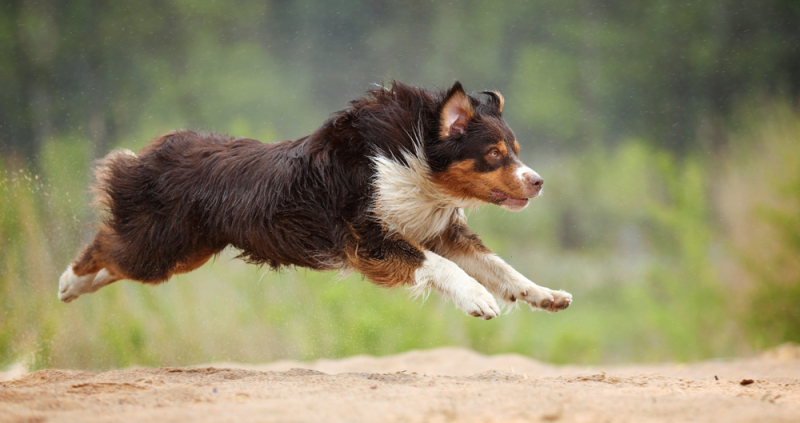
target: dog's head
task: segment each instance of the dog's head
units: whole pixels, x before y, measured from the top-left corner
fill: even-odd
[[[497,92],[482,92],[487,98],[482,102],[467,95],[460,83],[456,82],[444,96],[440,106],[438,139],[432,152],[439,165],[433,175],[433,179],[449,194],[462,199],[473,199],[496,204],[508,210],[519,211],[526,207],[530,199],[541,194],[543,180],[537,173],[522,163],[519,158],[519,145],[513,133],[502,117],[504,98]]]

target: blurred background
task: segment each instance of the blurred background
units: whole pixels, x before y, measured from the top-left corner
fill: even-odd
[[[33,368],[56,367],[99,369],[133,365],[183,365],[222,361],[262,362],[281,358],[310,359],[367,353],[381,355],[421,348],[462,345],[484,353],[516,352],[555,363],[607,363],[697,359],[743,355],[800,337],[800,3],[794,0],[602,1],[584,0],[512,2],[348,1],[105,1],[5,0],[0,11],[0,368],[21,362]],[[227,252],[199,270],[153,288],[123,281],[66,305],[56,299],[58,276],[92,235],[96,215],[89,206],[90,163],[118,146],[138,150],[154,137],[175,129],[211,130],[273,142],[305,136],[372,86],[392,79],[430,88],[447,88],[458,78],[470,92],[494,88],[506,95],[505,117],[522,144],[522,159],[548,181],[544,195],[519,214],[488,206],[470,212],[469,223],[493,250],[540,285],[571,291],[576,301],[568,310],[552,315],[519,307],[488,323],[465,315],[433,294],[426,301],[410,299],[405,289],[383,290],[354,275],[340,281],[335,274],[296,270],[275,273],[231,259],[237,252]]]

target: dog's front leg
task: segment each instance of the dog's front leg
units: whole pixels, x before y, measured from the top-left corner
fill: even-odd
[[[477,281],[456,264],[451,261],[432,252],[426,250],[424,263],[414,272],[414,284],[412,289],[417,292],[432,288],[439,292],[442,296],[453,301],[458,308],[473,316],[488,320],[499,315],[499,308],[495,299],[482,284]]]
[[[431,251],[424,251],[398,236],[384,234],[375,243],[371,243],[363,237],[361,239],[367,241],[359,244],[348,256],[349,265],[375,283],[384,286],[410,285],[414,293],[421,294],[428,289],[434,289],[443,297],[453,301],[456,306],[468,314],[488,320],[499,316],[499,307],[495,299],[484,286],[451,261]]]
[[[523,301],[533,306],[553,313],[566,308],[572,303],[572,295],[562,290],[558,291],[536,285],[493,253],[476,253],[478,254],[455,255],[450,258],[469,274],[482,283],[494,294],[510,302]]]
[[[496,295],[509,302],[524,301],[533,307],[553,312],[567,308],[572,303],[572,295],[564,291],[558,291],[536,285],[485,247],[477,236],[464,225],[459,223],[453,226],[431,246],[433,250],[446,257],[456,264]]]

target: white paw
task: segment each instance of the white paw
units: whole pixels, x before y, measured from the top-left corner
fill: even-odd
[[[426,259],[423,265],[415,271],[414,291],[419,292],[429,287],[437,290],[444,298],[452,300],[457,307],[470,315],[488,320],[500,315],[500,309],[494,297],[489,293],[487,289],[454,263],[430,251],[425,252]]]
[[[75,275],[70,264],[61,276],[59,280],[59,287],[58,296],[59,300],[69,303],[87,291],[88,288],[91,284],[96,274],[88,274],[80,277]]]
[[[547,311],[554,312],[568,308],[573,301],[572,294],[562,290],[556,291],[550,290],[554,298],[554,301],[550,308],[547,308]]]
[[[511,296],[512,302],[517,300],[527,302],[531,307],[545,310],[552,313],[568,308],[572,301],[572,295],[564,291],[556,291],[546,288],[533,285],[517,294]]]
[[[105,268],[96,273],[91,273],[86,275],[80,276],[75,275],[72,269],[72,265],[68,267],[59,279],[59,289],[58,296],[59,300],[68,303],[74,300],[83,294],[95,292],[104,286],[116,280]]]
[[[496,317],[500,314],[500,309],[495,298],[483,287],[476,284],[478,286],[471,286],[469,290],[465,290],[462,294],[462,298],[456,299],[456,305],[468,314],[475,317],[479,317],[485,320],[489,320]]]

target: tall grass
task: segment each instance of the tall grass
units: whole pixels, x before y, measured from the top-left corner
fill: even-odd
[[[776,177],[783,174],[774,163],[800,151],[796,142],[777,143],[770,121],[752,122],[750,134],[761,134],[766,151],[756,148],[747,160],[758,171],[776,175],[751,188],[769,192],[777,202],[763,204],[758,196],[742,195],[730,172],[711,172],[707,156],[676,157],[632,139],[611,150],[597,148],[580,155],[526,160],[547,179],[545,194],[522,213],[512,214],[490,206],[470,212],[469,222],[490,247],[539,284],[572,292],[576,302],[568,310],[552,315],[521,307],[487,323],[465,315],[433,294],[425,301],[410,299],[404,289],[386,290],[375,287],[356,274],[339,281],[334,273],[297,270],[276,273],[234,260],[230,250],[199,270],[152,288],[124,280],[66,305],[56,299],[57,277],[92,233],[88,194],[90,152],[76,139],[49,140],[35,174],[10,159],[0,164],[0,247],[0,366],[23,360],[33,368],[56,367],[99,369],[135,365],[182,365],[216,361],[260,362],[281,358],[311,359],[367,353],[379,355],[420,348],[459,344],[486,353],[516,352],[557,363],[584,363],[697,359],[738,354],[786,339],[796,339],[797,261],[797,234],[798,167],[786,162],[796,179]],[[749,243],[763,241],[760,234],[742,229],[745,218],[759,219],[774,228],[769,250],[752,256],[741,252],[742,232]],[[721,212],[732,194],[742,203],[738,217]],[[744,263],[738,274],[748,274],[748,283],[729,278],[731,264]],[[778,125],[798,125],[800,116],[787,111]],[[769,335],[742,337],[746,330]],[[739,163],[737,154],[729,154],[729,164]],[[744,292],[754,301],[741,301]]]

